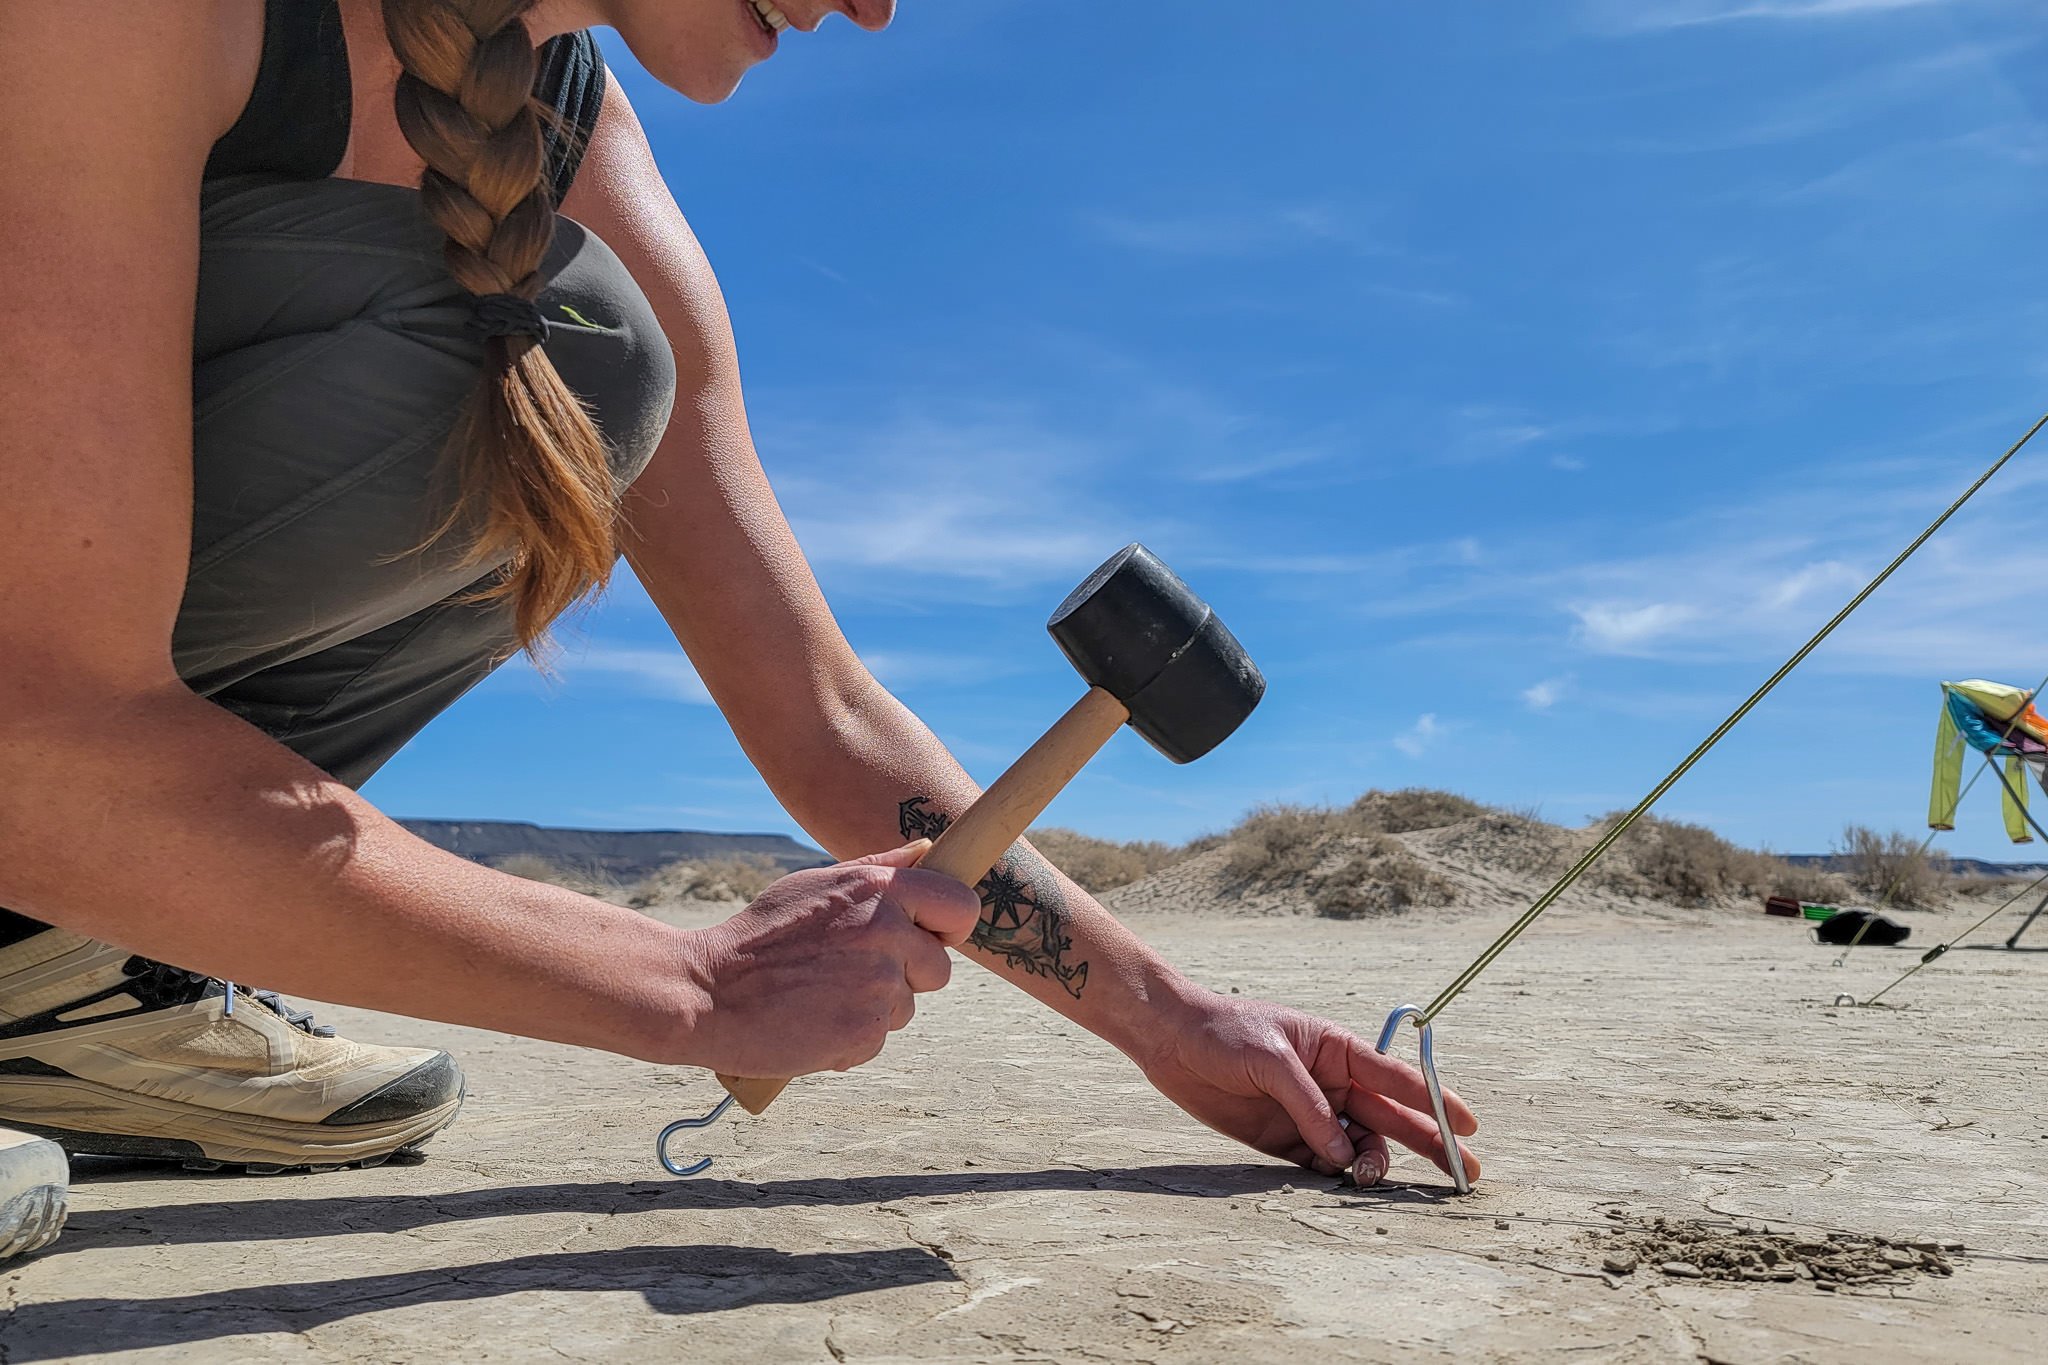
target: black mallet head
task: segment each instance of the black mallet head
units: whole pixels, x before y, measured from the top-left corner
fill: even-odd
[[[1203,756],[1235,731],[1262,699],[1266,681],[1234,635],[1202,599],[1145,547],[1133,543],[1114,555],[1069,595],[1049,620],[1048,630],[1083,678],[1113,695],[1130,713],[1130,725],[1175,763],[1186,763]]]

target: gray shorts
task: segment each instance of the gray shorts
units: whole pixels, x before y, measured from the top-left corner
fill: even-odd
[[[414,190],[345,180],[291,181],[246,177],[209,184],[204,198],[194,351],[194,519],[189,581],[174,631],[174,663],[187,684],[352,786],[360,786],[413,735],[514,650],[510,607],[464,601],[485,568],[465,561],[461,536],[419,549],[460,491],[443,460],[450,430],[479,376],[483,346],[467,331],[468,299],[440,262],[441,235],[425,221]],[[614,453],[614,473],[622,488],[646,466],[667,423],[676,385],[672,355],[646,299],[612,250],[565,217],[547,267],[552,284],[538,299],[551,324],[547,351],[569,386],[585,399]]]

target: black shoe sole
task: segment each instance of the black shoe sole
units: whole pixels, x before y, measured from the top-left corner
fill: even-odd
[[[209,1158],[198,1144],[187,1140],[75,1131],[9,1118],[6,1126],[57,1142],[70,1156],[102,1156],[177,1162],[186,1170],[203,1173],[223,1172],[263,1175],[376,1168],[386,1164],[417,1165],[427,1160],[422,1148],[458,1117],[462,1106],[460,1102],[440,1129],[393,1151],[346,1162],[330,1163],[310,1162],[291,1164],[225,1161]]]

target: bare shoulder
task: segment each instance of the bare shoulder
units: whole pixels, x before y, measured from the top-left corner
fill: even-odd
[[[89,5],[67,0],[12,0],[0,6],[0,94],[11,118],[36,106],[78,118],[117,116],[132,120],[167,117],[182,122],[188,119],[210,139],[226,131],[246,104],[262,57],[264,0],[95,0]]]
[[[159,680],[169,674],[169,643],[191,541],[191,351],[203,167],[211,146],[240,108],[221,69],[236,40],[228,29],[244,0],[48,0],[0,0],[0,166],[6,166],[0,251],[25,287],[0,291],[0,604],[0,657],[10,661],[15,709],[81,692],[87,679]],[[47,458],[54,440],[66,458]]]
[[[572,188],[561,211],[595,233],[616,252],[647,293],[677,349],[677,362],[686,377],[695,368],[701,381],[730,364],[731,332],[719,286],[704,252],[664,180],[639,119],[616,79],[609,72],[601,115]]]

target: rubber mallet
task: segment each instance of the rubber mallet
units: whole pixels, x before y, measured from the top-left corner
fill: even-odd
[[[1265,680],[1240,643],[1203,600],[1147,549],[1134,543],[1116,554],[1070,594],[1047,623],[1050,633],[1089,686],[1087,694],[943,832],[919,864],[972,885],[978,883],[1083,766],[1126,722],[1174,763],[1188,763],[1212,750],[1239,727],[1263,697]],[[760,1114],[789,1082],[719,1075],[721,1084],[749,1113]]]

